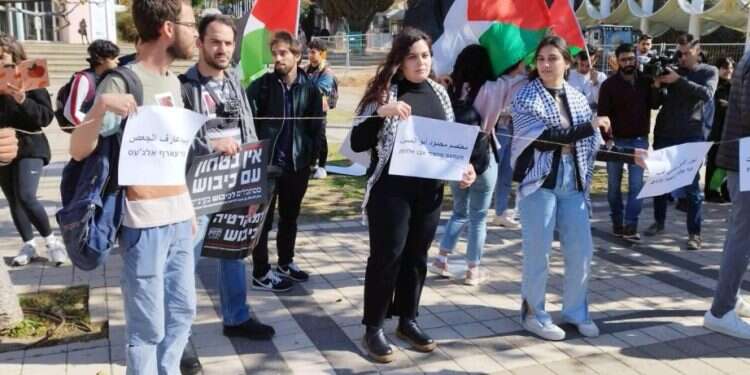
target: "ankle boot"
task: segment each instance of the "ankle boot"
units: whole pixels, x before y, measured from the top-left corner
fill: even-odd
[[[367,330],[363,339],[363,344],[369,355],[375,361],[382,363],[388,363],[393,361],[393,351],[385,336],[384,332],[382,328],[377,328],[367,327]]]
[[[398,337],[410,343],[417,351],[424,352],[431,352],[436,348],[437,343],[423,331],[417,324],[416,320],[410,319],[401,319],[399,323],[396,333]]]

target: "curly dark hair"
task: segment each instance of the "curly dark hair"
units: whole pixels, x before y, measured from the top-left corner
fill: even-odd
[[[363,97],[357,107],[357,112],[361,112],[367,104],[374,103],[385,104],[387,97],[387,93],[392,80],[396,76],[399,67],[404,61],[408,55],[412,45],[420,41],[425,41],[430,49],[430,53],[432,53],[432,42],[430,37],[425,33],[418,29],[410,27],[405,27],[399,34],[395,36],[392,43],[392,47],[384,62],[378,66],[375,76],[369,81]],[[434,75],[431,71],[430,76]]]
[[[120,49],[116,44],[107,40],[99,39],[92,42],[87,49],[89,56],[87,60],[91,68],[95,68],[103,63],[107,59],[113,59],[120,55]]]

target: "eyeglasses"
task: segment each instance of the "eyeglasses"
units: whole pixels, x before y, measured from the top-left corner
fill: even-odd
[[[194,22],[185,22],[175,21],[174,23],[178,25],[185,26],[185,27],[194,28],[196,27],[196,23]]]

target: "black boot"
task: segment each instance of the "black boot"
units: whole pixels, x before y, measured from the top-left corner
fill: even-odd
[[[383,329],[379,328],[367,327],[367,330],[363,338],[363,344],[369,355],[375,361],[382,363],[388,363],[393,361],[393,351],[385,336]]]
[[[182,375],[194,375],[202,373],[202,366],[200,362],[197,354],[193,345],[192,340],[188,340],[188,342],[182,354],[180,362],[180,371]]]
[[[425,333],[421,329],[413,319],[401,319],[395,334],[400,338],[410,343],[417,351],[424,352],[431,352],[436,348],[437,343]]]

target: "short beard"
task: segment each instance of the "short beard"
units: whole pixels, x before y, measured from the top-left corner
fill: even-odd
[[[626,75],[632,75],[636,72],[636,68],[634,67],[628,67],[632,69],[625,70],[627,69],[623,68],[622,70],[622,73]]]
[[[215,60],[210,58],[206,58],[205,63],[209,66],[215,69],[220,70],[225,70],[229,67],[231,63],[229,61],[227,64],[223,65],[219,64]]]
[[[295,68],[293,65],[291,68],[290,66],[287,70],[283,70],[283,68],[280,68],[274,67],[274,72],[279,75],[283,76],[287,76],[291,71],[291,70]]]
[[[178,34],[173,43],[167,48],[167,52],[172,58],[177,59],[188,60],[192,59],[193,55],[193,49],[189,47],[181,49],[178,44],[180,39]]]

